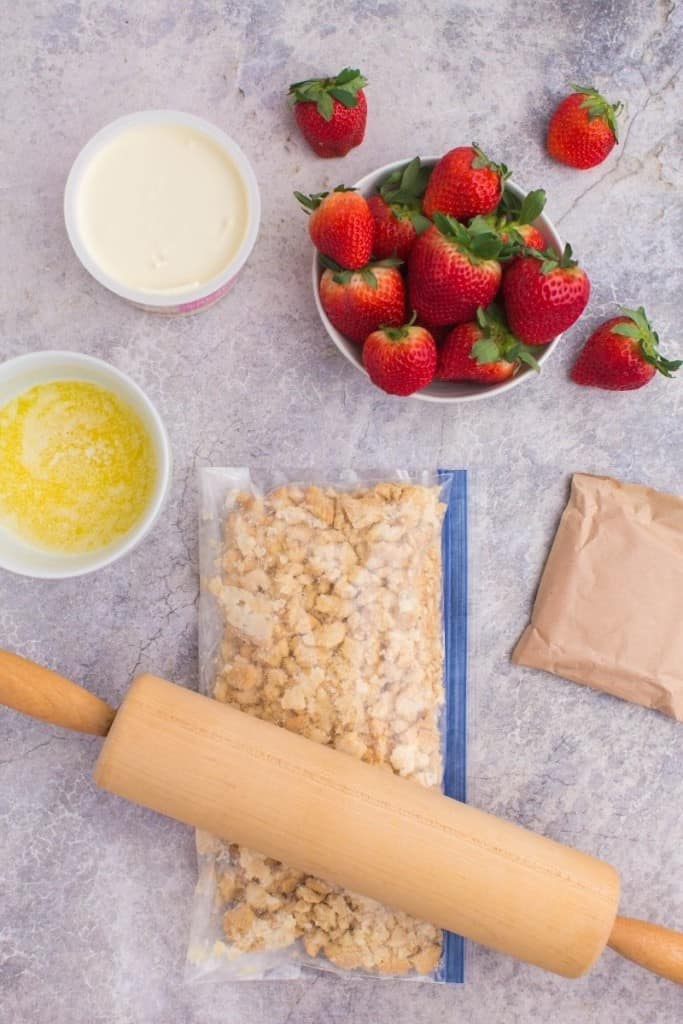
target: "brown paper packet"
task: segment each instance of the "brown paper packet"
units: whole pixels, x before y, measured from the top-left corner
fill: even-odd
[[[578,473],[572,479],[570,499],[564,511],[542,577],[529,624],[512,654],[513,662],[542,669],[664,713],[683,722],[683,499],[646,487]]]

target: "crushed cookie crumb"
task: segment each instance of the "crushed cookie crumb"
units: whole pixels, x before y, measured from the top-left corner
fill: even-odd
[[[427,786],[438,787],[442,776],[440,717],[443,704],[441,613],[441,527],[445,509],[437,488],[402,482],[385,482],[349,492],[327,487],[283,486],[261,498],[245,492],[235,493],[225,522],[221,574],[208,584],[222,612],[224,630],[213,696],[249,713]],[[227,940],[240,952],[283,949],[300,940],[309,957],[323,956],[339,967],[394,975],[434,973],[441,955],[441,933],[437,928],[245,849],[225,844],[230,857],[217,860],[218,893],[223,905],[223,929]]]

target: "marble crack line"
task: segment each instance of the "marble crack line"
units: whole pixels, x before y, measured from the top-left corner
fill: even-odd
[[[59,738],[64,739],[64,737],[51,737],[51,738],[40,743],[22,752],[15,757],[7,758],[9,759],[0,760],[0,766],[16,763],[16,762],[27,758],[34,752],[50,745],[54,739]]]
[[[139,673],[140,667],[144,659],[148,652],[153,646],[163,635],[165,626],[171,615],[163,616],[163,622],[156,631],[141,647],[138,656],[131,672],[131,679],[135,679]]]
[[[162,598],[166,606],[166,611],[161,617],[161,623],[156,631],[141,645],[138,656],[136,660],[130,675],[131,680],[136,678],[140,670],[140,668],[148,652],[163,636],[166,628],[169,624],[172,617],[181,611],[187,608],[195,608],[198,600],[198,595],[193,596],[192,601],[175,607],[170,607],[170,595],[182,588],[178,587]]]
[[[660,25],[652,30],[641,46],[639,58],[642,60],[656,40],[661,40],[664,34],[668,29],[671,17],[675,10],[676,6],[675,0],[664,0],[665,9],[663,20]]]
[[[317,975],[310,986],[306,986],[300,997],[296,1000],[294,1004],[281,1024],[289,1024],[296,1013],[300,1005],[303,1000],[315,986],[321,975]]]
[[[648,106],[651,101],[661,96],[670,88],[674,86],[681,72],[677,68],[663,85],[658,89],[651,90],[642,68],[638,65],[637,70],[643,83],[644,88],[647,95],[647,99],[635,114],[633,120]]]

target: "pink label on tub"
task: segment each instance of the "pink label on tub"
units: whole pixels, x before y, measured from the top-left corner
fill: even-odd
[[[176,305],[168,306],[157,306],[139,303],[131,303],[135,306],[146,311],[153,312],[165,315],[178,315],[189,314],[205,308],[213,304],[226,294],[232,287],[236,281],[239,273],[226,282],[213,292],[201,298]]]

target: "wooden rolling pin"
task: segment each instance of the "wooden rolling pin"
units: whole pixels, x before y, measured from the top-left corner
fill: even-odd
[[[0,651],[0,703],[60,726],[106,736],[94,773],[95,782],[106,790],[368,896],[468,938],[564,976],[577,977],[591,968],[607,944],[624,956],[665,977],[683,985],[683,934],[649,923],[616,916],[619,893],[618,872],[604,862],[362,762],[149,674],[135,679],[118,712],[67,679],[12,654]]]

